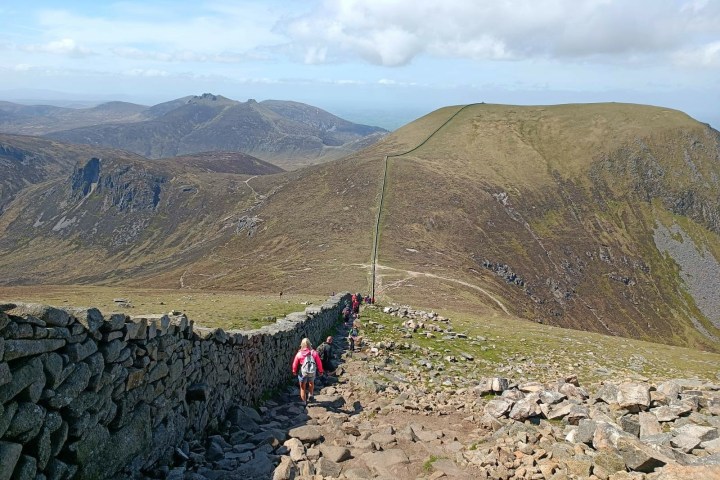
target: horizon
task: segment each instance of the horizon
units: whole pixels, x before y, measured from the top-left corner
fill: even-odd
[[[703,0],[640,0],[629,5],[618,0],[546,0],[540,1],[514,0],[499,4],[466,0],[449,0],[439,5],[432,1],[386,0],[241,1],[210,0],[200,3],[185,1],[115,2],[99,4],[82,0],[66,2],[60,8],[49,0],[33,0],[0,8],[7,25],[0,37],[3,82],[0,99],[10,101],[81,102],[123,101],[151,105],[190,95],[210,92],[240,101],[274,99],[296,101],[313,105],[352,121],[394,128],[443,106],[483,102],[516,105],[616,102],[652,105],[680,110],[705,123],[720,124],[720,3]]]

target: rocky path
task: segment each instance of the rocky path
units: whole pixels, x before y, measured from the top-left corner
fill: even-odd
[[[316,397],[307,406],[300,402],[297,386],[288,387],[258,409],[235,407],[219,434],[210,436],[205,443],[184,444],[177,452],[177,466],[154,471],[154,478],[198,480],[233,479],[390,479],[394,480],[452,478],[460,479],[607,480],[720,480],[720,386],[693,380],[670,380],[655,385],[647,381],[612,379],[585,389],[572,374],[546,383],[497,377],[469,380],[463,386],[422,373],[440,367],[422,359],[420,366],[386,341],[367,343],[351,355],[341,330],[335,338],[339,365],[335,376],[326,377],[316,389]],[[424,322],[406,317],[407,309],[397,321],[415,328]],[[424,325],[438,334],[439,324],[433,321]],[[442,319],[447,334],[452,330],[447,319]]]

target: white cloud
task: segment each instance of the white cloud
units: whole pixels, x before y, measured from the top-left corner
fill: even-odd
[[[19,72],[24,72],[28,71],[32,69],[31,65],[26,63],[22,63],[20,64],[16,64],[13,68],[14,71]]]
[[[677,64],[682,66],[697,67],[720,67],[720,41],[716,41],[690,50],[684,50],[676,53],[674,59]]]
[[[278,18],[268,13],[263,5],[246,5],[243,10],[219,9],[204,4],[188,10],[174,4],[167,5],[163,15],[158,14],[158,7],[145,7],[139,4],[127,3],[118,8],[121,14],[115,17],[81,14],[66,10],[44,10],[38,13],[38,22],[45,34],[57,37],[74,37],[77,41],[105,50],[113,51],[116,55],[139,56],[145,55],[148,59],[160,61],[183,61],[183,55],[189,56],[191,61],[219,59],[237,61],[240,55],[261,47],[287,41],[271,29]]]
[[[168,77],[172,75],[168,72],[163,70],[151,69],[132,69],[124,72],[123,71],[124,75],[134,77]]]
[[[497,59],[512,59],[519,60],[531,58],[566,59],[604,58],[614,61],[636,61],[641,57],[664,56],[680,50],[693,48],[698,42],[720,40],[720,2],[703,0],[537,0],[501,0],[491,1],[467,0],[323,0],[314,10],[283,24],[283,31],[307,52],[322,50],[324,62],[335,62],[360,57],[371,63],[386,66],[404,65],[423,54],[444,58]]]
[[[44,53],[74,57],[79,58],[85,57],[94,54],[91,50],[80,45],[73,39],[67,38],[63,38],[59,40],[55,40],[42,44],[34,44],[21,46],[21,49],[27,52],[36,53]]]

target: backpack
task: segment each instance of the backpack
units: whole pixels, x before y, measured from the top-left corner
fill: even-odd
[[[311,378],[315,376],[317,370],[317,366],[314,357],[313,359],[312,350],[305,355],[305,356],[302,362],[301,367],[301,375],[304,377],[309,377]]]

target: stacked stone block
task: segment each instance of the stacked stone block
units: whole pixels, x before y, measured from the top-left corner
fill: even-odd
[[[253,405],[265,394],[290,380],[290,364],[302,338],[309,337],[316,345],[337,322],[350,295],[343,294],[332,297],[322,305],[291,314],[271,325],[253,331],[227,331],[197,327],[183,315],[130,317],[124,314],[103,315],[98,309],[62,309],[36,304],[0,304],[0,480],[21,479],[110,478],[116,476],[127,476],[170,459],[176,445],[184,439],[199,439],[220,423],[234,404]]]

